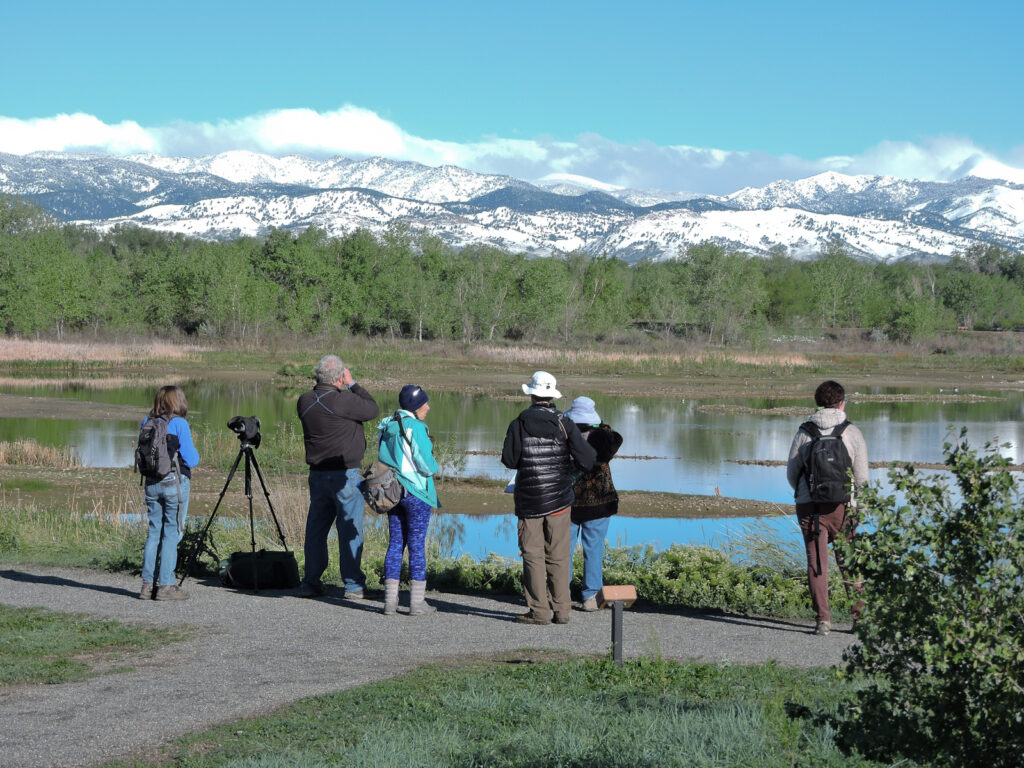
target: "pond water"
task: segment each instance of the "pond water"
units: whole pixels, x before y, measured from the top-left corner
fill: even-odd
[[[796,428],[806,415],[764,413],[759,410],[800,405],[799,401],[758,398],[710,400],[597,396],[597,410],[624,438],[624,446],[612,466],[616,484],[621,490],[644,490],[725,496],[791,503],[792,495],[782,467],[741,464],[737,460],[785,460]],[[884,388],[850,394],[847,412],[865,435],[872,461],[941,462],[943,443],[950,438],[949,425],[968,428],[969,440],[978,448],[991,439],[1010,445],[1002,452],[1015,463],[1024,463],[1024,392],[995,393],[996,399],[969,401],[947,394],[948,402],[859,402],[858,395],[909,394]],[[465,475],[509,479],[497,456],[508,424],[525,405],[523,396],[506,398],[439,392],[431,394],[430,430],[438,443],[453,435],[457,449],[467,451]],[[190,402],[192,430],[222,430],[231,416],[256,414],[262,420],[265,440],[276,423],[297,424],[294,401],[301,390],[286,390],[268,383],[197,380],[182,384]],[[87,466],[129,466],[138,422],[0,418],[0,440],[31,438],[45,445],[72,445]],[[743,523],[644,519],[620,517],[613,521],[608,540],[630,544],[708,541]],[[477,555],[491,551],[515,555],[515,522],[510,518],[466,517],[462,522],[462,550]],[[4,392],[147,407],[154,396],[151,386],[100,390],[81,386],[19,387],[7,385]],[[396,407],[397,392],[375,393],[384,413]],[[582,392],[566,391],[563,407]],[[944,394],[934,389],[909,393],[919,395]],[[873,470],[873,479],[884,480],[884,471]],[[788,530],[785,523],[778,523],[780,534]],[[489,546],[507,540],[511,546]]]

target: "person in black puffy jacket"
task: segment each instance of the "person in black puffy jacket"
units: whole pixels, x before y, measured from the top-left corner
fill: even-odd
[[[533,624],[568,623],[571,604],[569,590],[571,571],[569,510],[574,500],[572,476],[575,469],[590,470],[596,461],[596,452],[582,436],[576,425],[557,410],[552,401],[560,397],[555,377],[544,371],[537,371],[528,384],[522,385],[523,392],[531,396],[531,404],[509,425],[505,438],[501,460],[506,467],[517,471],[514,493],[515,512],[518,519],[518,535],[523,564],[524,595],[529,611],[517,618],[521,622]]]

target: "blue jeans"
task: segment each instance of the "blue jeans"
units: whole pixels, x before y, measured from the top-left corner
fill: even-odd
[[[409,553],[410,577],[412,581],[426,581],[426,569],[425,544],[432,508],[425,502],[408,493],[401,501],[397,510],[388,514],[389,530],[389,544],[385,558],[385,579],[399,579],[404,551],[407,546]]]
[[[306,525],[304,550],[305,558],[304,581],[311,585],[320,585],[322,576],[328,565],[327,538],[332,525],[336,525],[338,536],[340,573],[347,591],[359,592],[365,588],[365,576],[361,569],[363,536],[364,501],[358,486],[362,478],[358,468],[345,470],[309,471],[310,502]]]
[[[177,559],[177,549],[181,536],[178,523],[179,505],[183,513],[187,509],[190,487],[189,477],[180,476],[180,483],[173,472],[159,482],[145,485],[145,494],[148,516],[148,531],[143,555],[142,580],[152,584],[159,552],[160,568],[157,583],[160,587],[174,584]]]
[[[578,534],[582,545],[584,561],[584,568],[582,584],[582,596],[584,600],[596,595],[603,585],[603,549],[610,521],[610,516],[588,521],[578,525],[574,523],[571,527],[571,551],[574,551]]]

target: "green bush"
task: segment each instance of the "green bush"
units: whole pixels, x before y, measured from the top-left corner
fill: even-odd
[[[662,551],[640,547],[605,548],[604,557],[604,581],[608,584],[634,584],[640,600],[655,605],[783,617],[808,616],[809,608],[805,570],[792,566],[739,563],[727,553],[712,548],[675,545]],[[522,566],[518,559],[492,555],[480,562],[467,555],[457,559],[427,557],[427,579],[430,587],[444,591],[479,591],[513,595],[522,594]],[[840,589],[829,598],[835,601],[834,611],[841,615],[848,613],[849,605],[844,592]],[[575,583],[582,581],[582,555],[577,553],[573,566]],[[383,579],[382,563],[379,576]]]
[[[796,569],[771,569],[756,565],[748,566],[736,562],[725,552],[710,547],[674,545],[662,551],[656,551],[652,548],[620,548],[607,550],[605,556],[604,581],[610,584],[634,584],[640,598],[654,604],[778,616],[798,616],[807,612],[809,603],[804,572]]]
[[[964,429],[957,444],[945,444],[945,461],[956,480],[960,497],[958,502],[942,480],[926,481],[910,465],[889,470],[893,488],[907,500],[901,505],[875,487],[864,493],[868,533],[856,537],[844,548],[852,572],[865,581],[864,610],[856,631],[861,642],[846,655],[852,672],[865,674],[868,681],[842,730],[846,739],[871,756],[900,754],[917,761],[942,766],[1019,767],[1024,748],[1024,511],[1006,460],[990,444],[981,458],[968,446]]]

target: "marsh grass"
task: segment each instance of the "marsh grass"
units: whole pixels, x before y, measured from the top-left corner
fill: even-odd
[[[136,365],[141,362],[158,361],[197,361],[205,348],[196,345],[178,344],[160,341],[145,341],[124,343],[89,341],[84,342],[68,341],[60,342],[0,337],[0,363],[62,363],[67,367],[89,367],[99,364]]]
[[[112,764],[118,766],[187,765],[191,768],[343,765],[348,767],[493,766],[500,768],[563,766],[602,768],[608,766],[757,766],[767,768],[801,766],[882,766],[842,752],[834,742],[834,723],[858,684],[841,678],[833,670],[790,670],[770,664],[751,667],[683,664],[645,657],[617,667],[608,660],[591,660],[536,653],[511,655],[458,667],[433,665],[382,682],[301,701],[264,717],[231,723],[177,741],[156,758]]]
[[[809,366],[810,362],[806,355],[791,352],[769,353],[737,350],[711,349],[695,346],[680,349],[678,345],[673,349],[637,351],[601,347],[578,349],[523,346],[479,346],[472,349],[472,357],[482,361],[511,365],[547,366],[563,372],[589,374],[607,372],[660,373],[701,368],[704,373],[724,373],[755,368],[779,368],[789,370]]]
[[[0,387],[13,390],[46,388],[58,391],[80,389],[99,391],[115,390],[131,387],[150,387],[156,389],[164,385],[179,385],[186,381],[186,377],[173,375],[157,377],[113,375],[108,375],[104,372],[98,372],[89,376],[68,376],[56,374],[48,377],[34,376],[0,376]]]
[[[82,466],[80,459],[70,447],[64,446],[48,446],[42,445],[31,439],[22,439],[14,441],[0,441],[0,465],[31,466],[65,469],[78,468]]]
[[[0,604],[0,687],[15,684],[53,684],[82,680],[105,672],[126,671],[131,655],[183,639],[187,636],[182,630],[132,627],[115,620],[91,618],[83,615],[59,613],[40,608],[19,608]]]

